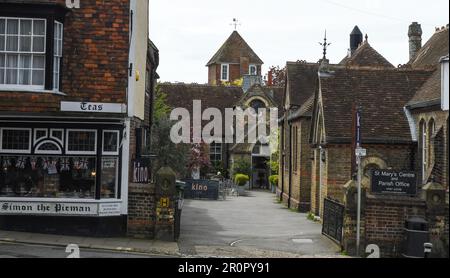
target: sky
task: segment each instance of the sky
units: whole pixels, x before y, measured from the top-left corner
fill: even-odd
[[[322,56],[322,48],[319,44],[323,40],[326,29],[328,41],[332,43],[328,50],[328,57],[331,63],[338,63],[346,56],[349,46],[349,35],[356,24],[362,32],[368,35],[370,44],[394,65],[405,64],[409,61],[408,26],[413,22],[419,22],[422,26],[424,43],[433,35],[436,27],[444,26],[449,23],[449,0],[443,0],[229,0],[150,0],[150,37],[160,51],[160,65],[158,71],[162,82],[207,83],[208,75],[206,64],[234,30],[232,24],[233,18],[237,18],[240,23],[238,31],[256,53],[264,62],[263,73],[267,73],[269,66],[284,66],[287,61],[305,60],[309,62],[317,62]]]

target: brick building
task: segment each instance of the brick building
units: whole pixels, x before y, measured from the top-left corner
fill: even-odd
[[[208,70],[208,83],[211,85],[219,85],[224,82],[232,82],[241,79],[245,74],[252,75],[261,76],[261,69],[263,62],[236,30],[235,30],[215,54],[207,64]]]
[[[150,106],[158,58],[157,48],[148,41],[148,1],[120,1],[116,0],[100,2],[91,0],[74,1],[52,0],[20,1],[2,0],[0,4],[0,157],[2,168],[0,172],[0,228],[7,229],[74,234],[105,235],[125,234],[127,225],[129,186],[134,180],[132,160],[138,157],[144,147],[144,138],[150,126],[151,111]]]
[[[268,178],[270,172],[268,163],[272,156],[267,152],[267,146],[259,144],[233,144],[225,142],[225,132],[227,128],[225,120],[225,109],[246,108],[251,107],[255,109],[264,108],[276,108],[281,110],[283,88],[264,85],[261,75],[261,67],[263,62],[244,40],[238,32],[234,31],[213,57],[207,64],[208,68],[209,84],[205,85],[193,84],[178,84],[164,83],[159,85],[161,92],[167,95],[167,104],[173,108],[185,108],[192,116],[193,101],[201,101],[203,111],[208,108],[216,108],[221,112],[224,121],[222,122],[223,134],[222,142],[214,142],[209,145],[210,160],[212,165],[211,174],[215,174],[219,171],[227,177],[231,176],[234,163],[243,159],[252,165],[253,175],[251,179],[251,187],[268,187]],[[242,80],[242,87],[232,83],[237,80]],[[205,126],[210,121],[203,121],[201,125]]]

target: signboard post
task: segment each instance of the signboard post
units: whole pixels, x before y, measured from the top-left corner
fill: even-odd
[[[356,247],[357,257],[360,253],[360,240],[361,234],[360,236],[361,226],[361,198],[362,198],[361,194],[362,188],[361,189],[362,179],[362,171],[361,167],[362,161],[362,157],[367,156],[367,151],[364,149],[362,149],[362,136],[361,127],[362,129],[361,122],[361,110],[359,107],[356,112],[356,149],[355,151],[357,159],[358,174],[357,175],[358,192],[357,207],[357,232]]]

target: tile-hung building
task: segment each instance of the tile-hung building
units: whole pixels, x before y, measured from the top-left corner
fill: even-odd
[[[436,28],[436,32],[422,48],[422,30],[420,24],[414,23],[409,28],[411,55],[410,66],[415,69],[429,68],[434,72],[423,86],[422,86],[408,103],[405,109],[406,115],[410,121],[412,140],[418,143],[417,154],[417,162],[416,169],[419,174],[421,185],[425,185],[431,182],[439,184],[443,186],[448,190],[448,97],[444,98],[448,93],[448,86],[445,93],[445,84],[448,84],[449,27]]]
[[[172,84],[168,83],[160,84],[161,91],[167,95],[167,102],[173,108],[186,108],[192,114],[193,100],[201,100],[203,110],[210,108],[218,108],[225,118],[225,108],[233,109],[239,107],[245,109],[249,107],[257,108],[279,108],[282,99],[283,89],[278,87],[264,86],[261,76],[261,67],[263,62],[238,33],[235,30],[223,45],[208,63],[209,73],[209,85],[189,84]],[[232,174],[233,164],[238,160],[244,159],[252,165],[254,175],[251,182],[253,187],[268,187],[268,183],[270,154],[266,145],[256,144],[226,144],[224,136],[223,141],[210,144],[210,160],[212,165],[224,170],[228,176]],[[227,86],[240,78],[243,82],[242,86]],[[225,135],[225,119],[223,123],[223,134]],[[203,121],[203,126],[210,122]]]
[[[136,142],[143,142],[135,134],[146,134],[142,130],[148,128],[150,115],[145,107],[149,105],[151,93],[151,80],[145,80],[153,77],[157,59],[147,59],[148,47],[148,1],[101,1],[87,0],[75,1],[53,0],[19,1],[1,0],[0,6],[0,228],[76,234],[123,234],[126,230],[128,207],[128,185],[133,179],[131,162],[139,151]],[[157,54],[156,49],[151,47],[150,52]]]

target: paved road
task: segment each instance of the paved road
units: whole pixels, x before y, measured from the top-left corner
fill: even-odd
[[[321,225],[307,220],[307,215],[290,211],[276,202],[273,194],[262,192],[252,192],[250,197],[232,197],[225,201],[214,201],[186,200],[182,216],[182,227],[179,245],[181,253],[186,256],[215,257],[333,257],[339,255],[339,248],[327,238],[321,235]]]
[[[69,254],[67,254],[65,249],[66,248],[35,245],[16,244],[4,243],[0,243],[0,259],[27,258],[67,258]],[[123,253],[119,252],[114,252],[88,249],[90,250],[80,249],[80,257],[83,258],[161,258],[161,256],[155,256],[136,254]]]

